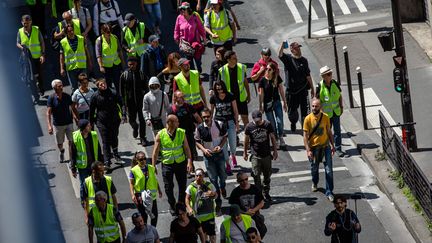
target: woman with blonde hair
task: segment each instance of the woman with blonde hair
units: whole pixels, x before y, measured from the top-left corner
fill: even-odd
[[[161,85],[161,89],[167,93],[168,97],[169,97],[170,103],[172,103],[173,89],[173,81],[175,76],[181,72],[180,68],[177,64],[178,61],[181,57],[179,53],[175,52],[168,54],[167,63],[167,67],[162,70],[157,76],[159,80]]]

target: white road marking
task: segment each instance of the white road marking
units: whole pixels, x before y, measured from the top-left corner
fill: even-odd
[[[381,111],[391,125],[395,125],[396,123],[388,111],[382,104],[380,100],[372,88],[363,89],[366,109],[367,119],[369,121],[371,128],[375,128],[375,132],[376,131],[380,137],[381,135],[380,129],[379,114],[378,110],[382,110]],[[360,106],[360,99],[359,90],[353,90],[353,96],[357,104]],[[398,126],[394,128],[399,137],[401,134],[401,130]]]
[[[351,12],[348,7],[344,0],[336,0],[344,15],[351,14]]]
[[[319,0],[320,3],[323,9],[326,16],[327,16],[327,15],[326,0]]]
[[[79,175],[77,175],[77,178],[74,178],[70,169],[68,167],[68,173],[71,180],[72,185],[76,198],[80,198],[80,184]]]
[[[361,1],[363,0],[354,0],[354,1],[358,8],[361,13],[363,13],[367,12],[367,10],[363,2]]]
[[[336,25],[335,28],[336,32],[339,31],[347,29],[354,28],[358,27],[367,26],[367,23],[363,21],[359,22],[357,22],[348,24]],[[328,35],[328,28],[313,32],[313,35],[321,36]]]
[[[313,20],[317,20],[318,18],[318,17],[315,10],[313,6],[311,4],[311,19]],[[312,0],[307,1],[309,0],[302,0],[303,3],[306,9],[309,11],[309,1],[310,1]]]
[[[302,182],[307,181],[311,181],[312,177],[310,176],[301,176],[303,177],[299,177],[289,178],[289,182],[294,183]],[[333,167],[333,172],[343,171],[347,171],[349,170],[345,167],[335,167],[334,169]],[[319,173],[323,173],[326,171],[323,169],[319,169]],[[306,171],[310,174],[310,170]]]
[[[291,12],[296,23],[302,23],[303,21],[301,16],[294,2],[292,1],[294,0],[285,0],[286,3]]]

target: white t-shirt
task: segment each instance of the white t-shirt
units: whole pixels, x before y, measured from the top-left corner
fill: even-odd
[[[77,110],[80,114],[81,113],[88,111],[90,107],[89,106],[91,98],[94,93],[95,92],[91,89],[90,89],[85,93],[81,92],[81,94],[79,89],[76,89],[72,95],[72,102],[77,103]]]

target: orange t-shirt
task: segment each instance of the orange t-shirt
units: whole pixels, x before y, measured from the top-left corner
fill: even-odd
[[[317,116],[312,113],[311,114],[307,115],[304,121],[303,130],[310,134],[322,115],[324,115],[323,116],[319,125],[319,126],[309,139],[309,145],[311,148],[320,146],[324,146],[328,144],[329,142],[328,131],[330,128],[330,121],[329,116],[322,112],[320,112]]]

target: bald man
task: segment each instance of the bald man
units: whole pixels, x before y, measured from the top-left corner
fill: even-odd
[[[82,31],[82,27],[80,23],[79,19],[73,19],[73,18],[72,14],[68,11],[64,11],[62,15],[63,20],[59,22],[58,23],[56,29],[56,30],[53,35],[54,35],[54,39],[59,41],[65,37],[66,37],[65,26],[66,28],[67,24],[70,24],[74,26],[74,33],[77,35],[81,35]]]
[[[156,164],[159,155],[159,151],[161,151],[162,169],[162,174],[166,193],[170,207],[171,214],[174,214],[174,210],[176,202],[185,202],[185,194],[187,179],[187,172],[191,172],[193,166],[190,149],[185,134],[185,130],[181,128],[178,128],[179,122],[176,115],[170,114],[167,118],[166,128],[159,131],[155,138],[155,143],[152,158],[152,165],[156,168]],[[173,190],[174,186],[173,178],[174,174],[176,178],[178,186],[178,201],[175,199]]]

